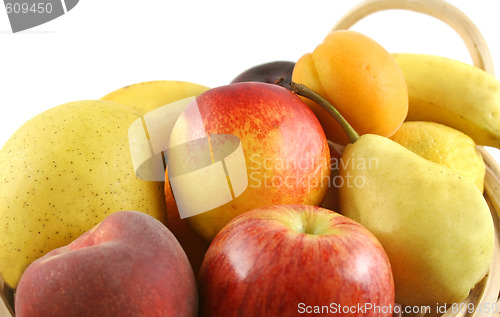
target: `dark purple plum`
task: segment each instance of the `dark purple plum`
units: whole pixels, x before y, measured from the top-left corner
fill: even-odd
[[[290,83],[295,62],[285,61],[275,61],[255,66],[244,71],[231,81],[231,83],[254,81],[257,82],[261,82],[275,84],[288,88]]]

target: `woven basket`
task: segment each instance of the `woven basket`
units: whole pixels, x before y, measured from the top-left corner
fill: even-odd
[[[422,13],[436,18],[447,24],[457,32],[465,43],[473,62],[474,66],[478,67],[493,75],[494,71],[493,63],[489,49],[483,37],[475,25],[463,12],[446,2],[439,0],[367,0],[354,8],[340,19],[331,31],[348,29],[360,20],[369,15],[383,10],[398,9],[407,10]],[[489,205],[495,225],[495,247],[493,259],[489,272],[471,291],[470,295],[462,302],[449,307],[445,314],[431,313],[417,313],[407,316],[433,316],[454,317],[462,316],[479,317],[500,316],[500,303],[499,299],[500,281],[500,246],[499,242],[500,210],[500,166],[490,154],[481,146],[476,146],[484,159],[486,167],[485,188],[484,195]]]

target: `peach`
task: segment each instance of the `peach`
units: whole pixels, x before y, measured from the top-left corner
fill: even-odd
[[[21,277],[15,299],[16,316],[101,316],[196,316],[198,309],[198,297],[195,278],[187,257],[175,237],[161,222],[146,214],[134,211],[121,211],[112,214],[68,245],[53,250],[30,264]]]
[[[311,110],[301,99],[289,90],[278,85],[258,82],[242,82],[210,89],[197,97],[195,102],[188,105],[175,124],[170,137],[170,148],[168,152],[168,169],[169,179],[180,213],[186,206],[197,211],[185,215],[194,229],[210,242],[224,225],[236,216],[252,209],[274,204],[294,204],[321,205],[326,193],[330,174],[329,165],[330,155],[327,141],[323,129]]]

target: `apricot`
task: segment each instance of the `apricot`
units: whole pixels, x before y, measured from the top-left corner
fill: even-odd
[[[312,52],[304,55],[297,61],[292,74],[292,81],[306,85],[329,101],[346,119],[353,127],[359,135],[370,133],[388,137],[392,136],[400,126],[406,117],[408,110],[408,93],[405,79],[401,70],[390,53],[374,40],[367,36],[358,32],[349,30],[331,32]],[[345,145],[349,142],[348,138],[332,116],[326,111],[313,101],[303,98],[319,119],[329,141]]]

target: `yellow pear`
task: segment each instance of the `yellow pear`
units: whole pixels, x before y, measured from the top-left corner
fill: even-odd
[[[33,261],[53,249],[67,244],[92,227],[111,213],[122,210],[135,210],[147,213],[162,221],[166,220],[166,211],[163,190],[159,183],[144,181],[136,177],[132,164],[128,136],[128,128],[140,116],[135,110],[113,102],[88,100],[72,102],[52,108],[34,117],[18,129],[6,143],[0,153],[0,275],[10,287],[15,288],[24,269]]]
[[[466,298],[469,292],[486,274],[492,260],[494,237],[493,221],[487,204],[478,188],[468,179],[444,166],[421,157],[390,139],[374,135],[363,135],[353,144],[347,145],[343,153],[339,173],[344,180],[352,180],[339,189],[340,212],[368,228],[381,242],[390,259],[393,270],[396,289],[396,301],[404,305],[434,305],[438,303],[452,303],[461,301]]]

